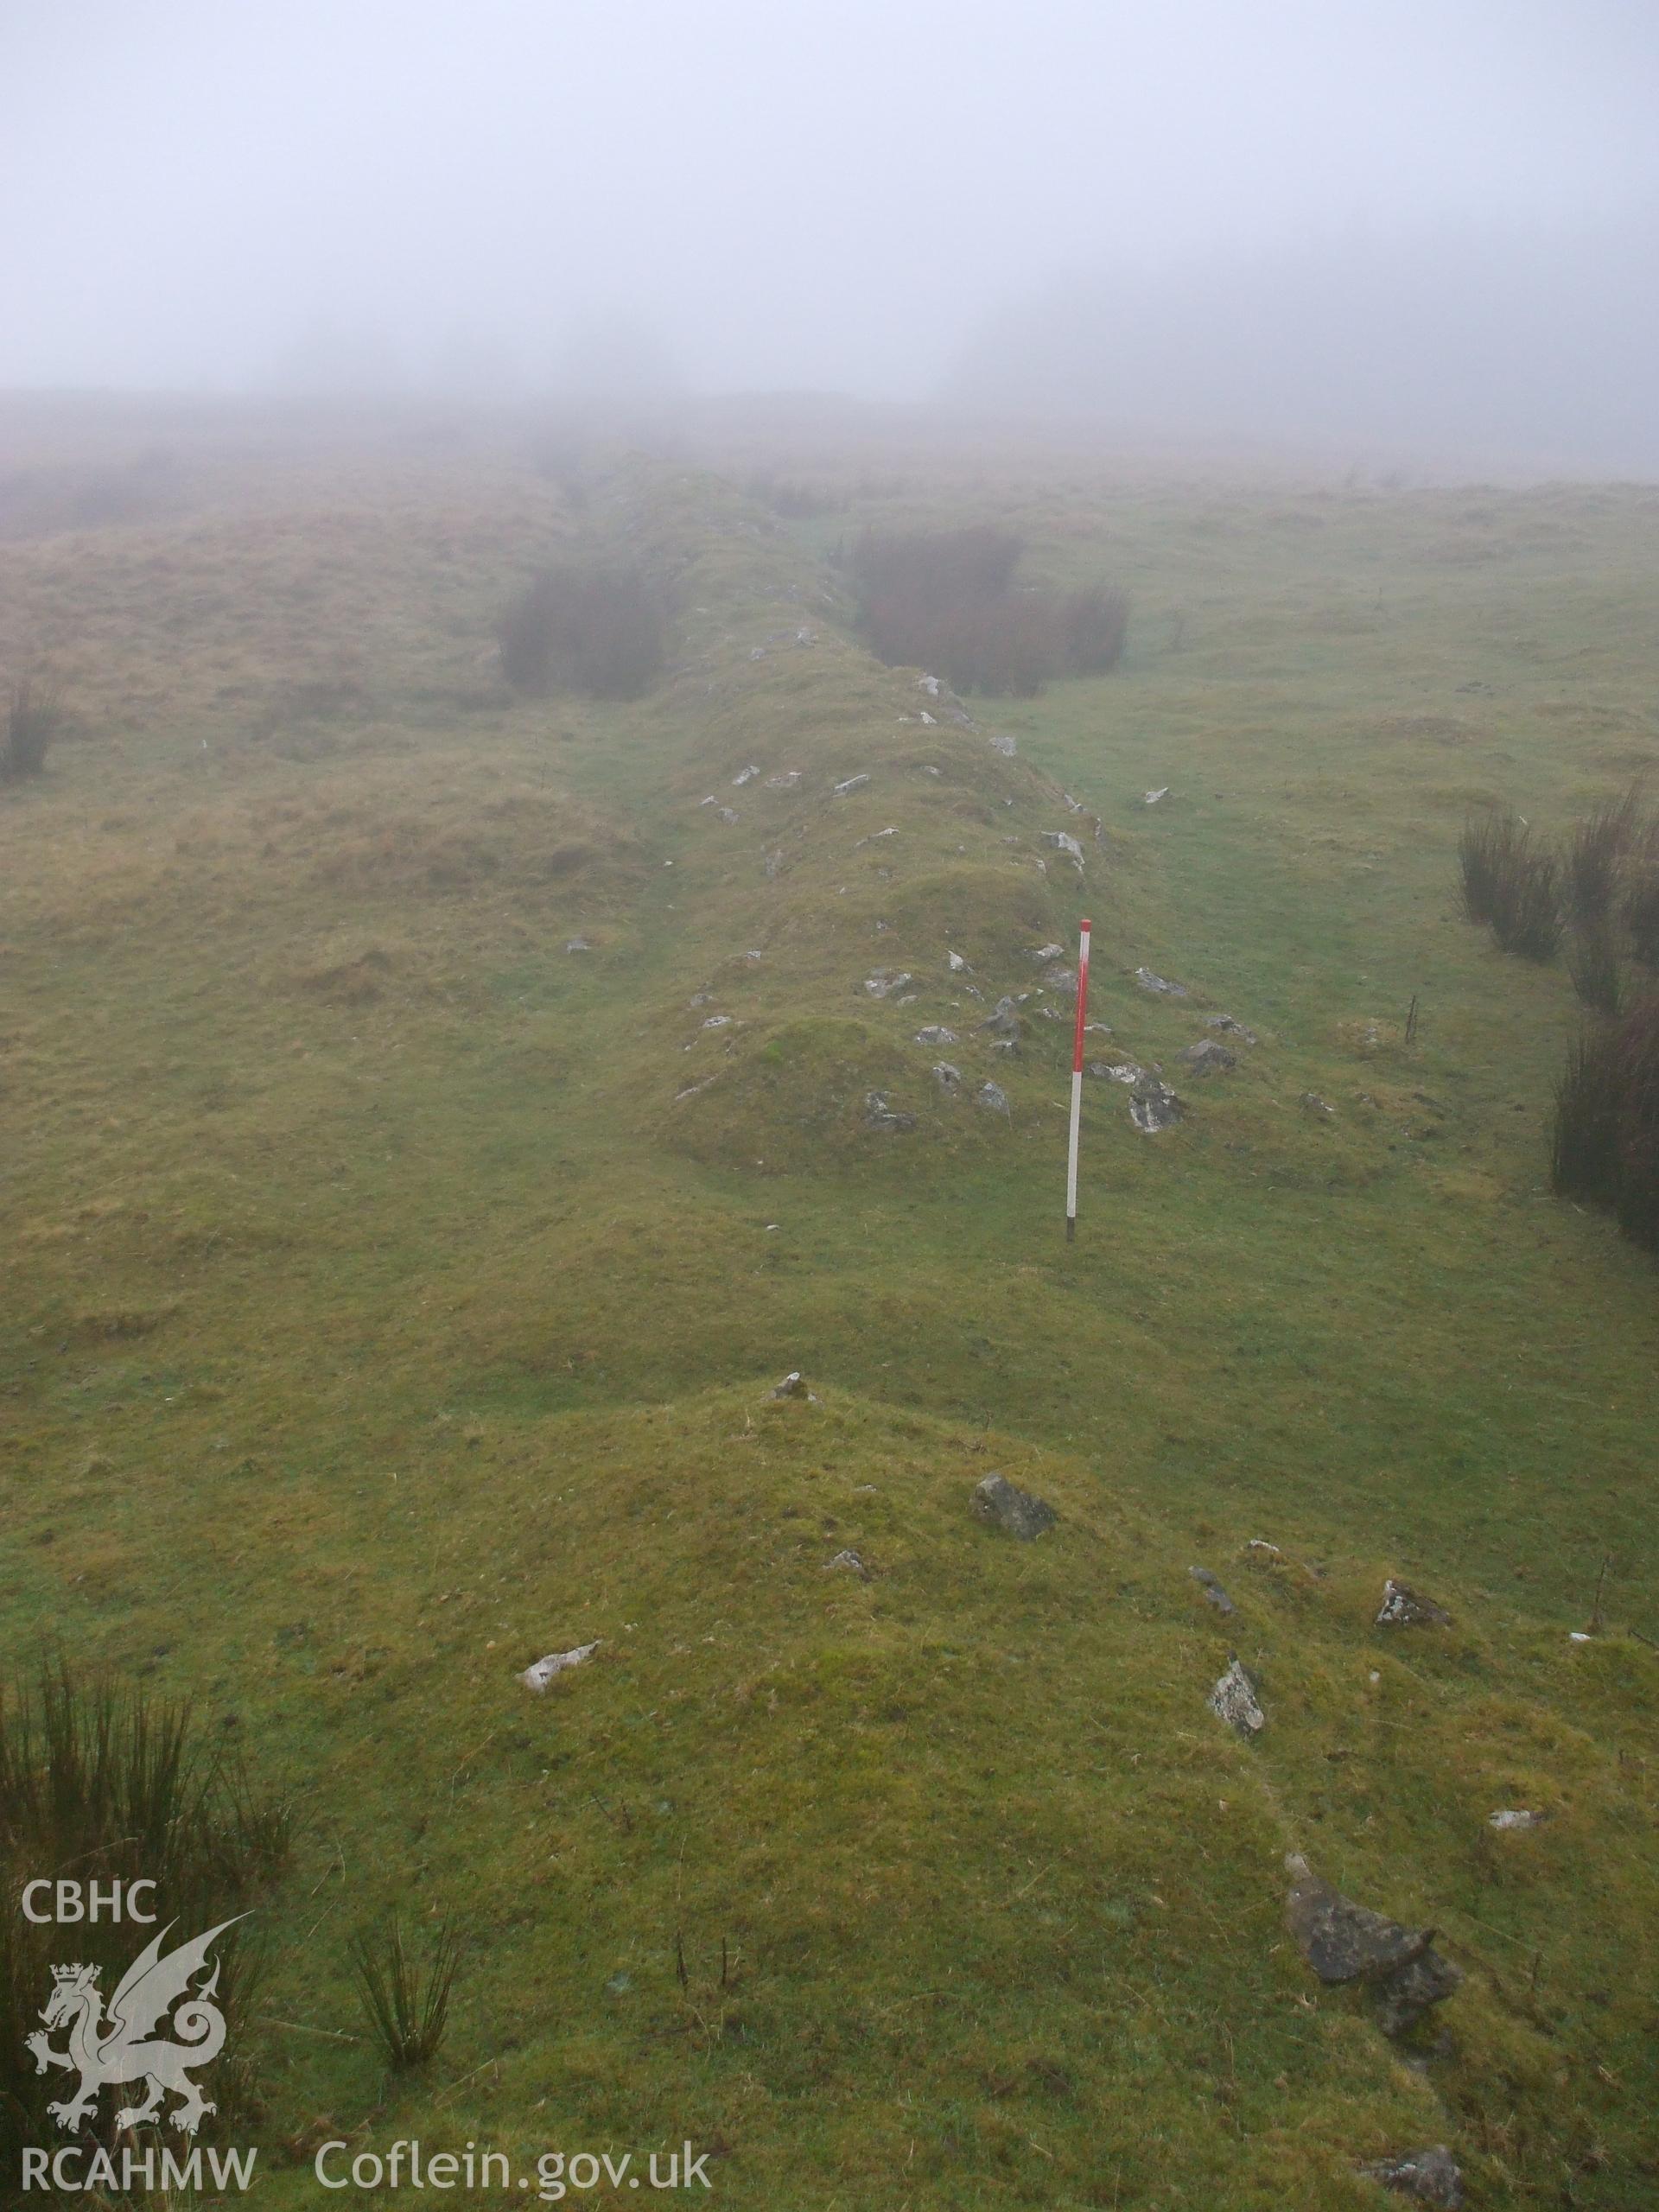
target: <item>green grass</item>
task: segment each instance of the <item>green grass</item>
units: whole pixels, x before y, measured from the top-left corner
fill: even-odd
[[[51,649],[82,731],[0,804],[7,1303],[0,1321],[0,1640],[22,1674],[45,1637],[212,1710],[298,1812],[255,2043],[268,2109],[262,2202],[312,2204],[307,2145],[326,2133],[594,2150],[716,2145],[716,2198],[760,2207],[1375,2204],[1359,2159],[1446,2139],[1488,2205],[1627,2206],[1643,2186],[1656,1888],[1649,1746],[1659,1596],[1651,1533],[1651,1262],[1545,1189],[1544,1115],[1577,1011],[1564,969],[1507,961],[1458,916],[1454,843],[1470,804],[1498,797],[1550,828],[1659,759],[1646,608],[1659,563],[1659,499],[1621,488],[1403,494],[926,474],[791,531],[696,469],[626,467],[583,518],[677,584],[672,675],[639,703],[515,702],[487,660],[496,615],[570,529],[547,483],[486,461],[251,480],[221,511],[0,553],[3,638]],[[842,530],[989,519],[1024,531],[1038,581],[1122,580],[1135,601],[1123,670],[975,715],[1020,740],[1011,761],[861,652],[824,550]],[[1295,1959],[1278,1922],[1289,1848],[1372,1904],[1439,1925],[1470,1980],[1439,2017],[1454,2046],[1421,2074]],[[1179,1131],[1140,1137],[1118,1085],[1089,1085],[1079,1240],[1058,1235],[1069,1024],[1033,1019],[1013,1069],[972,1027],[1086,911],[1095,920],[1094,1015],[1190,1099]],[[390,1909],[467,1930],[442,2056],[395,2085],[357,2027],[348,1937]],[[1033,1548],[997,1542],[967,1509],[991,1466],[1053,1500],[1061,1527]],[[1262,1675],[1268,1732],[1239,1746],[1203,1705],[1231,1646]],[[1447,1636],[1393,1639],[1369,1626],[1386,1573],[1422,1582],[1456,1617]],[[1183,1084],[1175,1057],[1223,1009],[1259,1033],[1232,1075]],[[531,1658],[600,1636],[596,1661],[535,1700],[513,1678]],[[868,1089],[918,1117],[911,1134],[866,1130]],[[1240,1602],[1222,1624],[1185,1573],[1201,1560]],[[1084,880],[1038,841],[1083,821]],[[863,991],[874,967],[912,971],[913,1005]],[[1502,1803],[1554,1815],[1530,1836],[1491,1834]],[[1606,1554],[1608,1637],[1577,1646]],[[1137,990],[1140,963],[1190,985],[1181,1005]],[[799,1366],[822,1402],[769,1402]],[[994,1073],[1012,1120],[972,1103]],[[824,1570],[850,1544],[874,1578]]]

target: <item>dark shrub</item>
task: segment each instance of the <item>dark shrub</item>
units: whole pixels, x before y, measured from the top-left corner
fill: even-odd
[[[1649,969],[1659,969],[1659,841],[1649,839],[1647,848],[1628,871],[1622,916],[1633,956]]]
[[[941,616],[933,628],[933,649],[929,661],[955,690],[999,696],[1033,697],[1063,663],[1063,651],[1054,606],[1046,597],[1015,594],[986,602],[970,611]]]
[[[1649,1249],[1659,1250],[1659,998],[1649,998],[1618,1021],[1590,1033],[1573,1047],[1557,1087],[1550,1134],[1552,1187],[1560,1194],[1600,1205],[1612,1211],[1624,1232]]]
[[[1500,882],[1512,866],[1514,849],[1525,833],[1512,809],[1493,805],[1470,816],[1460,836],[1458,849],[1464,910],[1467,919],[1477,924],[1490,924],[1496,912]]]
[[[503,672],[515,688],[537,696],[555,689],[576,690],[601,698],[624,699],[642,696],[661,674],[666,658],[666,608],[662,593],[634,569],[569,564],[546,570],[524,589],[502,619],[499,630]]]
[[[62,1667],[47,1669],[29,1690],[0,1692],[0,2157],[15,2173],[22,2145],[50,2140],[54,2130],[45,2107],[66,2091],[62,2072],[38,2074],[24,2044],[53,1986],[52,1967],[64,1962],[65,1930],[23,1917],[19,1901],[24,1883],[63,1875],[100,1883],[154,1879],[158,1925],[177,1921],[174,1943],[187,1941],[246,1910],[285,1862],[290,1827],[285,1807],[254,1797],[241,1774],[194,1722],[189,1710],[79,1680]],[[219,1970],[217,1993],[231,2037],[214,2074],[214,2093],[226,2124],[245,2106],[249,2079],[235,2047],[257,1961],[246,1923],[227,1929],[213,1947]],[[101,1995],[111,1998],[140,1946],[131,1925],[106,1918],[73,1929],[73,1957],[98,1971]],[[123,2096],[118,2090],[88,2122],[94,2140],[108,2146]]]
[[[1563,925],[1558,865],[1554,855],[1534,842],[1529,830],[1510,808],[1493,807],[1469,818],[1459,839],[1459,857],[1465,912],[1471,920],[1488,923],[1503,949],[1540,962],[1551,958],[1559,946]]]
[[[1601,802],[1586,818],[1577,823],[1570,834],[1566,854],[1566,904],[1572,919],[1580,926],[1605,921],[1612,912],[1622,861],[1638,838],[1642,824],[1640,792],[1634,785],[1622,798]]]
[[[914,664],[938,671],[955,689],[1005,696],[1031,696],[1052,676],[1100,673],[1116,664],[1122,651],[1128,606],[1121,594],[1100,587],[1063,594],[1016,589],[1013,583],[1022,546],[1013,534],[984,525],[938,533],[863,534],[849,563],[859,594],[861,619],[875,653],[891,664]]]
[[[1121,592],[1100,587],[1083,589],[1066,595],[1060,602],[1059,620],[1066,672],[1083,676],[1106,673],[1117,665],[1125,645],[1128,607],[1127,597]]]
[[[1491,925],[1502,949],[1537,962],[1548,962],[1559,949],[1563,929],[1558,866],[1554,855],[1532,845],[1529,839],[1516,855],[1512,869],[1500,885],[1500,893]]]
[[[12,685],[0,734],[0,780],[17,780],[42,772],[48,751],[67,724],[68,713],[55,686],[35,674],[19,678]]]
[[[852,565],[855,582],[865,598],[902,601],[917,619],[944,613],[956,613],[1007,594],[1023,548],[1018,537],[988,525],[974,525],[950,531],[886,534],[866,531],[855,549]]]
[[[1570,1049],[1566,1067],[1556,1084],[1550,1138],[1552,1188],[1560,1195],[1610,1206],[1615,1203],[1618,1190],[1618,1126],[1621,1086],[1616,1034],[1611,1028],[1600,1027],[1586,1032]]]

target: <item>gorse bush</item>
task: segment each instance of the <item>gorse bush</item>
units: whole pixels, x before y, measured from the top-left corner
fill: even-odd
[[[890,664],[915,664],[935,670],[957,690],[999,696],[1032,696],[1052,677],[1104,673],[1122,658],[1128,608],[1122,594],[1098,586],[1067,594],[1020,589],[1014,583],[1022,543],[1011,533],[984,525],[934,533],[864,534],[855,547],[850,563],[859,598],[860,618],[874,652]]]
[[[1557,1192],[1611,1211],[1625,1233],[1649,1249],[1659,1251],[1659,995],[1647,999],[1620,1020],[1592,1030],[1574,1045],[1557,1085],[1550,1134],[1551,1185]]]
[[[547,569],[518,595],[502,619],[498,631],[503,672],[515,688],[537,696],[555,690],[576,690],[600,698],[626,699],[639,696],[657,681],[665,664],[667,607],[662,592],[634,569],[569,563]]]
[[[1577,997],[1586,1005],[1599,1014],[1612,1015],[1618,1012],[1624,992],[1624,970],[1617,934],[1607,921],[1600,920],[1576,930],[1567,954],[1568,972]]]
[[[26,675],[12,683],[0,724],[0,780],[13,781],[41,773],[50,747],[67,725],[68,712],[56,687],[38,675]]]
[[[207,1740],[188,1708],[79,1681],[67,1668],[50,1666],[27,1689],[0,1692],[0,2164],[15,2174],[22,2146],[51,2140],[54,2126],[45,2107],[75,2085],[60,2069],[39,2073],[25,2044],[53,1988],[52,1967],[73,1960],[98,1969],[99,1992],[107,2001],[148,1936],[176,1922],[172,1948],[248,1910],[283,1867],[290,1827],[285,1806],[255,1796],[241,1770]],[[67,1876],[85,1883],[154,1881],[155,1929],[105,1918],[67,1928],[24,1917],[20,1901],[26,1884]],[[215,2001],[225,2013],[229,2041],[216,2063],[212,2092],[226,2119],[232,2119],[249,2094],[246,2070],[235,2047],[258,1961],[244,1921],[217,1939]],[[80,2138],[109,2145],[124,2093],[105,2097]],[[142,2084],[127,2085],[142,2102]]]

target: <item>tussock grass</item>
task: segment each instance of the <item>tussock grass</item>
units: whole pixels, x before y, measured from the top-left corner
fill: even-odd
[[[68,725],[68,710],[58,686],[38,674],[28,674],[13,681],[0,729],[0,782],[15,782],[42,774],[50,748]]]
[[[254,1790],[244,1769],[209,1739],[188,1707],[127,1691],[58,1662],[43,1666],[33,1681],[0,1691],[0,2152],[14,2172],[22,2146],[51,2141],[54,2130],[45,2106],[65,2091],[62,2073],[38,2072],[23,2044],[51,1990],[51,1967],[74,1960],[97,1967],[106,1999],[148,1934],[108,1916],[68,1927],[25,1918],[20,1903],[26,1883],[66,1877],[86,1884],[152,1879],[160,1924],[176,1922],[180,1942],[245,1910],[268,1891],[289,1858],[292,1821],[285,1803]],[[257,1974],[257,1949],[245,1923],[226,1930],[216,1949],[222,1964],[219,1988],[232,2038],[220,2067],[219,2131],[246,2118],[250,2082],[237,2048]],[[115,2107],[109,2096],[81,2139],[111,2142]]]
[[[1588,816],[1575,823],[1568,837],[1565,857],[1566,908],[1572,921],[1582,930],[1610,924],[1613,917],[1623,861],[1641,840],[1643,826],[1641,787],[1633,784],[1622,796],[1603,801]]]
[[[1659,997],[1650,997],[1631,1009],[1624,1018],[1589,1032],[1574,1045],[1557,1085],[1550,1134],[1551,1182],[1558,1195],[1585,1200],[1611,1211],[1625,1234],[1647,1249],[1659,1251]]]
[[[423,1969],[407,1945],[400,1917],[394,1912],[377,1927],[358,1932],[348,1945],[351,1967],[364,2017],[392,2070],[407,2071],[429,2064],[438,2054],[447,2032],[450,2000],[460,1960],[460,1940],[451,1923],[444,1922],[432,1936],[429,1955]]]
[[[1488,925],[1502,949],[1537,962],[1548,962],[1558,950],[1564,927],[1557,859],[1511,808],[1493,805],[1468,818],[1458,843],[1464,912],[1470,920]]]

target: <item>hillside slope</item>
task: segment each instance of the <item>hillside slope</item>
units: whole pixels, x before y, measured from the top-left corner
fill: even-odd
[[[263,2202],[309,2204],[315,2130],[537,2149],[714,2145],[718,2194],[742,2205],[1375,2205],[1361,2162],[1446,2140],[1480,2204],[1628,2205],[1643,2188],[1655,1884],[1648,1724],[1659,1654],[1622,1630],[1577,1644],[1603,1553],[1617,1551],[1611,1617],[1640,1624],[1653,1589],[1647,1402],[1653,1282],[1593,1224],[1539,1216],[1510,1093],[1542,1080],[1567,1017],[1543,978],[1492,979],[1407,880],[1355,960],[1352,883],[1239,830],[1131,809],[1151,744],[1209,767],[1239,702],[1161,664],[992,714],[863,654],[832,567],[718,478],[636,461],[569,495],[504,464],[370,469],[160,524],[0,548],[2,650],[50,649],[84,718],[41,785],[0,794],[8,1252],[0,1630],[19,1671],[44,1639],[205,1705],[302,1814],[257,2041],[270,2122]],[[537,562],[572,543],[624,549],[676,589],[676,664],[658,693],[631,705],[516,698],[494,665],[493,619]],[[390,2092],[354,2027],[343,1936],[390,1901],[464,1916],[467,1954],[452,2041],[429,2082]],[[1281,1921],[1291,1851],[1369,1906],[1440,1931],[1465,1982],[1403,2044],[1306,1968]],[[1070,1000],[1052,954],[1095,918],[1100,1054],[1166,1069],[1224,1012],[1256,1033],[1162,1138],[1134,1129],[1124,1085],[1090,1080],[1083,1234],[1057,1236]],[[1432,925],[1443,982],[1426,1041],[1389,1020],[1398,939]],[[1059,1522],[1030,1545],[982,1526],[970,1497],[993,1469],[1050,1500]],[[1205,1705],[1233,1651],[1257,1678],[1268,1726],[1243,1743]],[[1451,1612],[1446,1630],[1375,1626],[1386,1576],[1419,1582]],[[516,1677],[532,1658],[601,1637],[598,1654],[538,1700]],[[1294,975],[1261,913],[1295,908]],[[1224,1619],[1187,1571],[1217,1573],[1238,1609]],[[983,1023],[1020,994],[1018,1054]],[[1550,1815],[1524,1834],[1490,1827],[1506,1806]],[[1136,984],[1141,965],[1185,982],[1179,1001]],[[813,1397],[769,1395],[797,1367]]]

